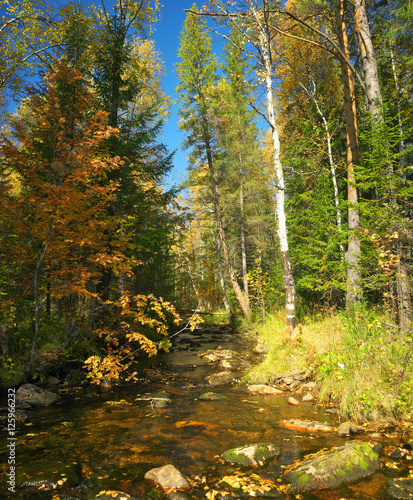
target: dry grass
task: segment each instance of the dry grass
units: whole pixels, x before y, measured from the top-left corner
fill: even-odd
[[[248,327],[246,334],[250,337],[256,337],[257,343],[262,344],[267,348],[267,354],[261,362],[252,368],[249,374],[250,379],[258,382],[265,382],[273,379],[278,376],[294,373],[305,369],[310,370],[316,366],[320,358],[331,349],[333,345],[340,341],[342,334],[342,329],[340,323],[336,317],[327,317],[313,321],[303,325],[298,325],[291,336],[287,333],[282,315],[274,314],[266,317],[265,321]]]
[[[411,360],[405,367],[405,373],[401,375],[401,369],[409,354],[409,344],[405,337],[393,332],[388,326],[389,319],[379,312],[372,310],[362,309],[351,315],[340,314],[311,317],[305,319],[304,325],[299,325],[292,335],[288,335],[282,315],[274,314],[257,324],[243,325],[247,335],[266,347],[268,353],[249,372],[248,379],[255,382],[265,383],[270,382],[277,377],[291,374],[307,369],[307,376],[317,380],[320,389],[319,400],[337,405],[343,418],[350,418],[359,423],[382,418],[391,418],[412,417],[413,387],[413,366]]]

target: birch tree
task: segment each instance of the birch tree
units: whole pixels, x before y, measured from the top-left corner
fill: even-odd
[[[288,243],[285,203],[285,189],[284,174],[280,156],[280,142],[274,102],[274,63],[271,43],[273,35],[271,24],[274,20],[273,3],[266,0],[258,0],[236,1],[229,5],[219,0],[212,0],[209,5],[214,9],[205,6],[203,14],[219,20],[229,26],[233,26],[239,31],[246,42],[246,46],[243,49],[256,60],[258,67],[257,76],[263,84],[266,98],[266,110],[263,114],[270,127],[273,146],[273,167],[272,178],[275,190],[276,204],[277,232],[280,246],[284,275],[284,285],[286,297],[286,314],[287,330],[292,331],[295,327],[295,287]],[[231,44],[231,40],[221,32],[221,36]]]

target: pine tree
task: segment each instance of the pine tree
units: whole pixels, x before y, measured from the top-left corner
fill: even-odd
[[[206,161],[209,170],[210,186],[215,215],[216,231],[224,257],[226,268],[239,304],[244,314],[250,316],[249,307],[239,286],[232,265],[226,236],[223,225],[222,210],[218,189],[218,176],[216,150],[216,138],[214,134],[212,120],[209,110],[209,93],[216,83],[217,62],[215,57],[212,53],[212,42],[201,25],[197,16],[192,13],[188,13],[181,36],[181,43],[178,54],[181,61],[177,65],[177,71],[180,82],[177,89],[180,96],[181,107],[180,111],[181,121],[181,127],[187,134],[186,147],[192,147],[191,158],[192,163]],[[229,302],[224,298],[227,311],[231,313]],[[196,4],[191,9],[196,12]]]

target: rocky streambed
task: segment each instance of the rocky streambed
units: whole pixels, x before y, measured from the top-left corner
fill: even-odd
[[[16,491],[7,490],[10,476],[9,451],[5,443],[1,451],[1,497],[75,500],[121,498],[181,500],[195,498],[220,499],[247,499],[253,497],[291,499],[396,499],[413,498],[413,441],[411,435],[391,422],[381,422],[364,426],[338,421],[335,410],[317,403],[317,385],[302,373],[277,379],[276,384],[260,384],[244,381],[248,366],[258,358],[250,344],[223,326],[210,326],[180,335],[170,353],[160,356],[148,367],[141,370],[138,382],[128,386],[71,388],[51,379],[48,387],[24,386],[16,392]],[[7,438],[6,415],[3,411],[3,434]]]

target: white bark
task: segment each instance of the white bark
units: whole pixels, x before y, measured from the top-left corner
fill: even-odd
[[[259,41],[262,54],[263,66],[266,89],[266,94],[268,121],[271,127],[273,146],[273,157],[274,173],[276,189],[276,215],[278,224],[277,231],[280,243],[284,274],[284,282],[286,293],[286,308],[287,328],[292,331],[295,327],[295,290],[289,253],[287,234],[285,207],[285,188],[283,170],[280,158],[280,144],[277,124],[276,124],[273,100],[272,66],[271,62],[270,43],[268,28],[262,24],[259,14],[250,0],[249,4],[259,31]]]

